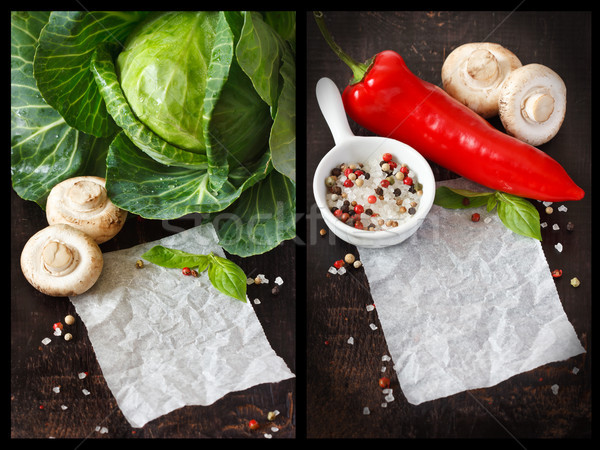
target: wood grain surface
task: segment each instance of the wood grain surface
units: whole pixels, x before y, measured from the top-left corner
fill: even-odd
[[[11,438],[72,438],[73,448],[93,439],[136,438],[265,438],[265,432],[276,438],[324,439],[371,438],[500,438],[515,448],[529,448],[536,438],[591,438],[591,137],[591,12],[542,12],[518,10],[513,12],[350,11],[325,12],[327,25],[338,44],[357,60],[365,60],[386,48],[399,52],[415,75],[441,86],[440,68],[447,54],[460,44],[473,41],[499,42],[514,51],[524,63],[537,62],[548,66],[560,74],[567,86],[567,116],[558,136],[541,148],[560,162],[587,194],[581,202],[567,202],[568,212],[547,216],[538,204],[542,220],[560,224],[560,230],[542,229],[542,246],[550,267],[564,270],[555,282],[563,307],[587,353],[523,373],[490,388],[471,390],[415,406],[407,402],[392,368],[394,361],[381,361],[389,353],[376,311],[367,312],[365,305],[373,302],[363,269],[346,276],[332,276],[327,269],[349,251],[359,256],[356,248],[329,233],[320,237],[319,230],[326,228],[315,205],[312,190],[312,174],[323,155],[333,146],[333,139],[316,102],[314,90],[319,77],[330,77],[342,90],[352,75],[324,42],[310,11],[298,11],[298,167],[307,177],[299,182],[299,238],[285,243],[266,254],[244,259],[231,256],[248,274],[263,273],[272,280],[278,275],[285,279],[278,296],[271,295],[272,285],[249,286],[248,296],[260,298],[261,304],[253,306],[275,352],[283,358],[297,378],[231,393],[209,406],[185,406],[134,430],[126,421],[105,381],[83,323],[78,319],[71,329],[74,339],[44,346],[40,340],[52,334],[52,324],[76,312],[67,298],[50,298],[34,290],[23,277],[19,265],[20,252],[28,238],[46,225],[44,213],[37,205],[21,200],[11,188],[11,271],[10,279],[11,390]],[[115,250],[158,239],[196,224],[196,216],[166,223],[130,217],[120,235],[100,247],[105,251]],[[377,383],[385,366],[396,399],[382,407],[384,395]],[[432,163],[437,180],[455,178],[454,174]],[[258,420],[262,428],[253,431],[246,426],[250,419]],[[266,421],[268,411],[281,411],[273,423]],[[372,134],[350,122],[355,135]],[[575,289],[568,282],[574,276],[582,283]],[[553,248],[558,241],[565,247],[561,254]],[[572,232],[565,231],[568,220],[576,226]],[[354,346],[346,343],[349,336],[354,336]],[[490,120],[494,126],[501,128],[498,119]],[[79,372],[87,372],[85,379],[78,379]],[[51,389],[61,386],[58,394]],[[275,424],[280,431],[270,431]]]
[[[141,428],[132,428],[122,414],[104,378],[85,327],[68,298],[52,298],[39,293],[28,284],[21,272],[19,264],[20,253],[27,240],[37,231],[47,226],[44,212],[34,203],[24,201],[11,191],[11,438],[69,438],[78,446],[90,439],[121,438],[264,438],[266,433],[275,439],[296,437],[296,379],[291,379],[276,383],[266,383],[238,392],[229,393],[210,406],[186,406],[153,420]],[[292,372],[296,372],[296,310],[295,245],[293,241],[287,241],[266,254],[245,258],[229,255],[250,277],[262,273],[270,280],[270,284],[250,285],[247,292],[250,299],[260,298],[260,304],[251,303],[273,349],[284,360]],[[103,252],[121,249],[156,240],[200,223],[199,216],[191,215],[175,221],[152,221],[130,215],[123,229],[115,238],[101,245]],[[77,319],[74,325],[65,328],[75,337],[69,342],[52,335],[54,322],[64,322],[66,314],[73,314]],[[273,281],[279,275],[284,281],[277,296],[272,294]],[[250,419],[258,420],[260,428],[252,431],[248,426]],[[273,420],[267,420],[268,412],[277,410],[281,413]],[[47,347],[40,342],[47,336],[53,339]],[[82,371],[88,374],[82,380],[78,376]],[[53,392],[54,387],[60,387],[60,393]],[[89,395],[83,394],[82,389],[89,391]]]
[[[550,267],[563,270],[563,276],[555,281],[565,311],[586,351],[581,355],[515,376],[493,387],[468,391],[415,406],[405,401],[391,362],[382,362],[382,356],[387,354],[386,341],[375,311],[367,312],[364,306],[372,302],[368,282],[362,269],[342,276],[328,274],[328,268],[349,251],[360,257],[355,248],[329,233],[322,239],[318,231],[325,226],[314,203],[311,176],[322,156],[335,144],[315,99],[315,85],[321,77],[331,78],[342,91],[353,74],[329,48],[320,33],[310,11],[306,15],[306,39],[307,199],[307,265],[307,434],[308,438],[507,438],[516,447],[528,448],[528,439],[591,437],[591,210],[591,13],[518,11],[512,12],[324,11],[326,24],[337,44],[358,61],[364,61],[383,50],[394,50],[402,55],[409,68],[422,79],[441,86],[441,66],[448,53],[462,43],[486,41],[499,43],[514,51],[524,64],[536,62],[550,67],[561,75],[567,86],[567,114],[559,134],[541,148],[560,162],[571,176],[588,193],[582,202],[566,202],[568,213],[545,214],[541,204],[536,204],[543,220],[550,225],[542,231],[542,246]],[[390,377],[395,399],[382,408],[383,396],[378,384],[383,366]],[[436,180],[455,178],[454,174],[432,163]],[[356,136],[372,134],[350,120],[351,129]],[[572,277],[578,277],[582,284],[575,289],[569,282]],[[565,247],[561,254],[553,248],[559,241]],[[568,220],[576,226],[572,232],[565,231]],[[495,127],[502,128],[499,119],[489,119]],[[347,345],[348,336],[354,336],[354,345]],[[559,223],[560,231],[551,230],[553,223]],[[556,395],[550,388],[554,385],[560,387]],[[379,328],[373,330],[368,326],[372,323]],[[362,414],[366,406],[371,414]]]

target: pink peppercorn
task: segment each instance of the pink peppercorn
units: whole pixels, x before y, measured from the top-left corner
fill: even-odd
[[[377,197],[374,195],[370,195],[369,197],[368,195],[367,201],[368,199],[368,203],[372,204],[376,202],[377,201]]]
[[[352,187],[354,185],[352,181],[353,180],[347,179],[346,179],[343,184],[346,187]]]

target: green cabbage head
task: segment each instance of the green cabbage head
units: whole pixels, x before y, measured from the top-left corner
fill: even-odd
[[[216,44],[216,32],[220,13],[213,11],[189,12],[162,13],[142,23],[128,38],[117,60],[117,71],[125,97],[138,119],[164,140],[181,149],[200,154],[206,154],[207,139],[211,139],[211,145],[226,150],[229,165],[233,167],[254,159],[266,150],[272,123],[269,106],[259,97],[251,82],[233,58],[225,83],[214,108],[207,117],[204,107],[207,96],[213,95],[207,91],[209,63]]]

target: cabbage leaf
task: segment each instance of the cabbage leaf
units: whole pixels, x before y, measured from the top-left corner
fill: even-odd
[[[68,11],[36,12],[11,12],[11,170],[13,189],[23,199],[35,201],[42,207],[51,188],[64,179],[79,175],[105,176],[108,193],[115,204],[133,214],[152,219],[175,219],[191,213],[202,213],[213,222],[223,248],[230,253],[246,256],[265,252],[295,235],[295,12],[210,11],[205,13],[121,11],[112,12]],[[187,42],[179,41],[179,47],[160,48],[166,36],[147,47],[157,46],[159,52],[180,52],[172,58],[149,58],[150,81],[159,80],[153,95],[164,89],[171,106],[182,97],[182,111],[169,118],[173,111],[160,108],[161,98],[157,97],[157,107],[148,115],[170,120],[174,129],[187,122],[202,146],[190,146],[165,134],[146,119],[136,105],[151,98],[123,85],[127,47],[140,35],[160,36],[161,18],[185,21],[194,15],[197,20],[191,27]],[[207,65],[203,68],[186,67],[190,45],[204,45],[208,51],[194,55],[194,64]],[[204,92],[199,102],[186,103],[186,97],[200,81]],[[187,79],[167,76],[170,71],[187,69]],[[167,78],[152,78],[151,70],[166,69]]]

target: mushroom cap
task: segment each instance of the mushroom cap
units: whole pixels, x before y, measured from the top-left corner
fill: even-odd
[[[49,225],[65,223],[83,231],[92,237],[99,244],[107,241],[113,237],[122,229],[127,216],[127,212],[115,206],[107,196],[104,178],[93,176],[82,176],[71,178],[63,181],[54,186],[47,199],[46,208],[46,214]]]
[[[461,45],[452,51],[445,60],[442,69],[442,81],[444,89],[448,94],[485,118],[493,117],[498,114],[498,100],[501,85],[507,76],[515,69],[522,65],[516,55],[500,44],[483,42],[475,42]]]
[[[562,125],[566,112],[566,88],[565,84],[559,75],[551,69],[541,64],[528,64],[512,72],[503,83],[500,94],[499,103],[499,113],[501,121],[507,133],[531,145],[536,146],[547,142],[554,137]]]
[[[65,224],[56,224],[47,227],[39,231],[30,238],[22,250],[20,262],[22,272],[29,283],[40,292],[50,296],[60,297],[77,295],[86,291],[94,285],[101,273],[103,265],[103,258],[102,253],[98,245],[90,236],[75,228]]]

